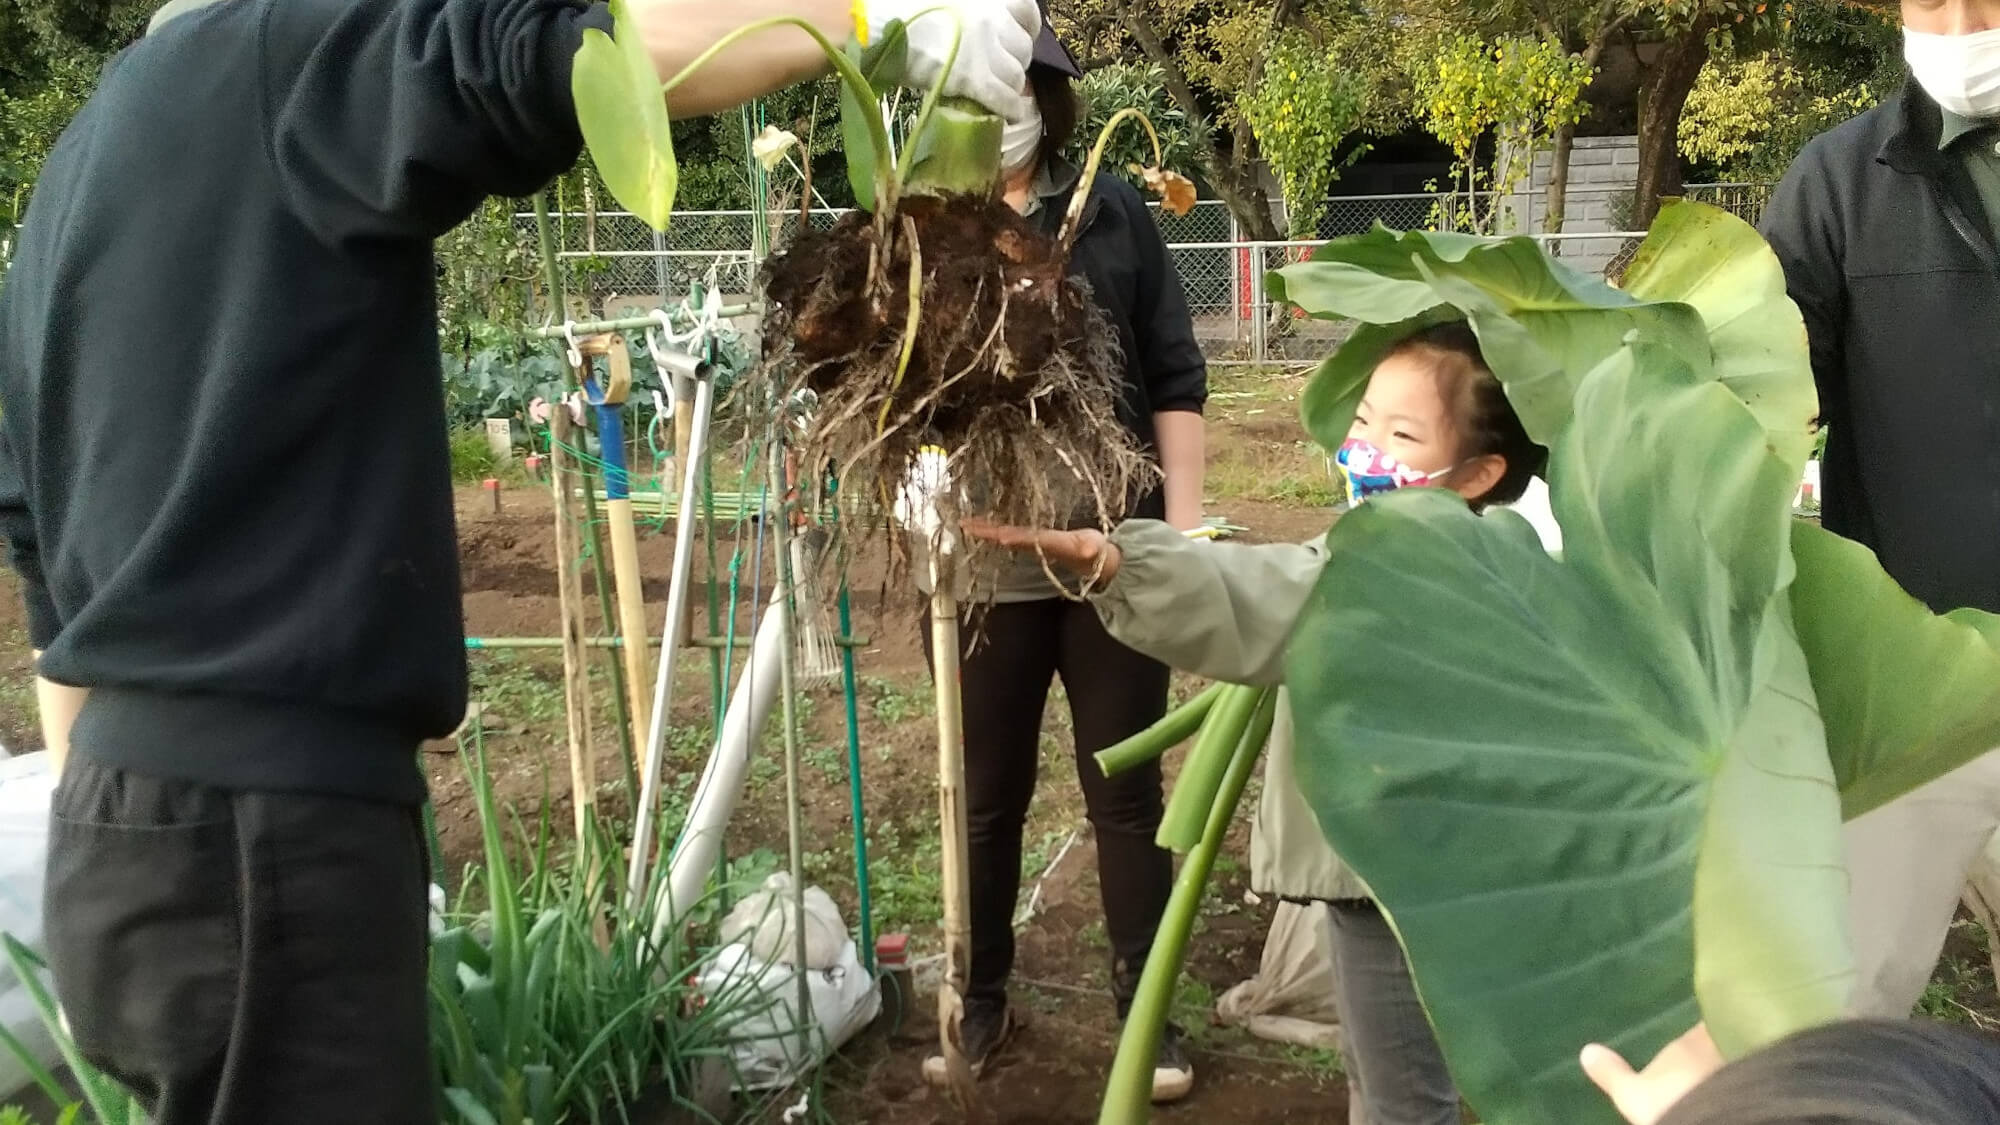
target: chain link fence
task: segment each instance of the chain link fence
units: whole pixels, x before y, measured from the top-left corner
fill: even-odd
[[[558,252],[570,292],[587,295],[589,306],[577,315],[619,315],[623,310],[675,303],[694,286],[719,290],[730,304],[751,297],[763,247],[784,245],[804,221],[821,230],[831,227],[842,211],[774,212],[762,232],[753,211],[677,212],[668,233],[659,235],[630,214],[610,212],[555,215]],[[1205,352],[1216,362],[1293,363],[1316,361],[1347,335],[1346,325],[1303,318],[1267,299],[1264,274],[1305,257],[1318,242],[1260,242],[1246,239],[1223,203],[1204,200],[1184,217],[1155,210]],[[1378,223],[1396,229],[1438,229],[1474,213],[1505,216],[1514,200],[1492,193],[1346,196],[1334,200],[1319,225],[1320,240],[1365,232]],[[1614,222],[1610,230],[1534,236],[1571,267],[1617,281],[1643,237]],[[1762,184],[1689,185],[1686,196],[1721,206],[1755,223],[1770,191]],[[1631,192],[1571,192],[1568,213],[1618,217],[1620,202],[1629,217]],[[534,216],[516,217],[522,237],[533,240]]]

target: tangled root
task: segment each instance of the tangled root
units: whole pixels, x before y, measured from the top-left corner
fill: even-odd
[[[970,198],[910,197],[889,217],[850,213],[828,232],[806,232],[767,262],[764,376],[785,397],[810,390],[818,403],[801,451],[803,464],[831,465],[845,495],[885,504],[895,496],[920,450],[930,444],[947,450],[960,494],[943,506],[1004,523],[1030,527],[1108,526],[1158,481],[1158,472],[1119,417],[1124,368],[1117,332],[1047,239],[1004,203]],[[920,270],[920,314],[911,333],[910,291],[913,260]],[[975,576],[998,562],[975,551],[967,561]]]

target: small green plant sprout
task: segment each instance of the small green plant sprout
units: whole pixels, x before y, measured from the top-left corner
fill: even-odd
[[[29,1001],[56,1045],[59,1054],[81,1094],[82,1101],[75,1101],[68,1090],[25,1044],[0,1027],[0,1047],[10,1052],[25,1070],[33,1085],[54,1105],[61,1107],[56,1125],[69,1125],[82,1119],[87,1111],[91,1125],[146,1125],[147,1117],[141,1104],[120,1085],[89,1062],[69,1034],[55,997],[43,980],[48,964],[38,955],[10,934],[0,934],[0,957],[27,991]]]
[[[870,42],[837,48],[809,24],[778,18],[736,31],[663,86],[669,91],[736,38],[780,24],[799,27],[817,40],[839,76],[848,177],[863,208],[826,231],[806,230],[765,265],[765,375],[774,401],[812,401],[816,411],[800,452],[803,463],[831,466],[848,490],[886,501],[926,445],[948,450],[954,479],[979,487],[982,512],[1008,522],[1038,527],[1085,510],[1115,518],[1158,474],[1116,416],[1123,370],[1116,339],[1083,285],[1069,277],[1068,263],[1108,136],[1123,123],[1137,119],[1153,141],[1154,164],[1138,171],[1172,211],[1183,212],[1194,202],[1193,182],[1165,168],[1150,122],[1136,109],[1116,113],[1093,150],[1062,228],[1053,239],[1000,199],[1002,121],[974,102],[941,96],[943,78],[925,96],[899,157],[893,155],[879,105],[883,95],[906,80],[907,26],[893,21]],[[670,216],[675,161],[661,90],[621,1],[613,4],[614,34],[590,31],[576,65],[576,102],[584,133],[607,185],[622,204],[662,229]],[[783,137],[769,137],[762,153],[779,152]],[[916,18],[951,18],[949,10],[935,9]]]

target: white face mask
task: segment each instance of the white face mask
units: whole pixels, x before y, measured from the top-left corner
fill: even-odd
[[[2000,28],[1962,35],[1938,35],[1905,29],[1905,56],[1918,83],[1940,106],[1962,117],[1975,120],[2000,116]]]
[[[1005,121],[1002,140],[1001,166],[1006,172],[1013,173],[1030,166],[1038,152],[1044,133],[1043,120],[1038,111],[1031,108],[1023,121]]]

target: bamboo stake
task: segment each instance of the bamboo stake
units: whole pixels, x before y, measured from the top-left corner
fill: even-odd
[[[573,806],[578,843],[585,842],[595,805],[596,779],[589,721],[589,694],[581,587],[575,560],[577,547],[571,532],[575,506],[564,480],[569,460],[566,449],[571,436],[569,411],[559,405],[552,413],[551,476],[555,505],[555,534],[561,623],[562,627],[565,701]]]
[[[671,376],[675,379],[674,422],[677,481],[683,494],[693,496],[701,468],[690,455],[692,448],[696,390],[694,378],[676,372]],[[682,642],[689,642],[693,639],[694,616],[690,611],[682,617]],[[693,521],[693,509],[688,509],[688,520]],[[682,518],[677,509],[675,516],[676,521]],[[714,628],[711,620],[709,628]]]
[[[956,529],[939,528],[931,545],[930,570],[933,587],[930,611],[938,735],[939,769],[938,789],[942,861],[945,962],[938,1002],[941,1053],[949,1076],[950,1092],[962,1112],[971,1115],[975,1107],[974,1079],[965,1056],[963,1038],[964,998],[969,981],[970,958],[969,839],[965,795],[962,697],[961,693],[959,608],[953,592],[951,558]]]
[[[778,583],[777,595],[769,611],[778,614],[781,705],[785,766],[789,869],[792,881],[798,1028],[801,1044],[801,1069],[810,1066],[815,1053],[815,1020],[806,970],[805,903],[802,796],[800,785],[800,752],[794,664],[796,631],[795,587],[789,545],[791,527],[787,519],[772,520],[771,533]],[[782,417],[770,446],[770,469],[773,481],[782,487],[785,458],[782,428]]]
[[[584,542],[588,548],[602,621],[610,622],[614,615],[612,594],[597,524],[597,495],[590,466],[586,463],[579,466],[578,476],[582,485],[585,517]],[[551,310],[560,316],[566,305],[552,222],[549,214],[548,193],[544,190],[535,196],[538,239],[543,260],[544,281]],[[614,653],[605,653],[605,665],[613,685],[612,699],[618,737],[625,756],[621,761],[627,764],[628,783],[635,791],[640,781],[629,769],[629,759],[634,754],[623,686],[623,666]],[[581,371],[573,364],[568,366],[569,390],[580,390]],[[574,330],[556,330],[554,337],[568,338]],[[554,472],[551,461],[551,479],[561,481],[561,475]]]
[[[650,650],[642,641],[649,635],[638,554],[636,530],[624,438],[622,410],[632,387],[631,357],[622,336],[601,335],[580,342],[579,349],[587,356],[600,355],[605,358],[609,375],[600,389],[593,379],[585,379],[586,393],[599,411],[601,440],[606,482],[606,514],[610,535],[619,636],[625,640],[622,651],[630,733],[625,743],[632,748],[632,774],[639,777],[642,766],[637,750],[648,726],[650,712],[647,686],[651,680]]]

